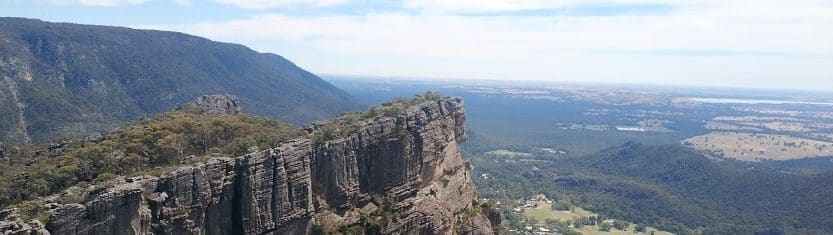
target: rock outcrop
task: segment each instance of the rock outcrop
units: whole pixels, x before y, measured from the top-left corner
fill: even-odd
[[[492,234],[490,215],[481,210],[467,163],[463,161],[458,150],[458,144],[465,139],[464,129],[465,115],[460,98],[446,98],[436,101],[427,101],[411,106],[404,114],[361,121],[357,131],[322,142],[313,141],[316,127],[308,128],[309,137],[289,141],[273,148],[234,158],[219,157],[166,172],[158,176],[121,178],[107,186],[89,186],[78,203],[49,205],[53,214],[44,227],[53,234],[297,234],[358,231],[370,234]]]
[[[0,210],[0,234],[11,235],[46,235],[51,234],[44,227],[40,221],[35,220],[27,222],[22,221],[15,209],[9,209],[5,210]]]
[[[176,110],[191,112],[199,114],[214,115],[219,115],[223,114],[230,115],[235,115],[240,114],[242,110],[239,99],[232,95],[207,95],[199,97],[197,99],[178,108]]]

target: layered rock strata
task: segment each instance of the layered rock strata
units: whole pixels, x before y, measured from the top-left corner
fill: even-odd
[[[317,126],[308,128],[309,137],[290,141],[273,148],[234,158],[215,158],[193,165],[180,167],[156,176],[121,178],[107,186],[90,186],[78,204],[47,204],[53,214],[44,227],[52,234],[303,234],[339,231],[349,228],[359,228],[365,233],[400,234],[493,234],[487,213],[481,212],[468,165],[462,160],[457,145],[465,139],[464,129],[465,115],[462,101],[458,98],[447,98],[436,101],[426,101],[412,106],[396,117],[384,117],[361,121],[357,131],[322,142],[313,141]],[[37,228],[38,223],[18,223]]]

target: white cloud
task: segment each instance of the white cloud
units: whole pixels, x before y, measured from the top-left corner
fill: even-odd
[[[183,6],[191,6],[193,5],[193,1],[191,0],[172,0],[175,4]]]
[[[824,0],[796,0],[792,1],[772,0],[741,1],[727,0],[688,0],[684,1],[672,0],[456,0],[452,1],[444,0],[403,0],[403,6],[410,9],[415,9],[430,12],[467,13],[512,11],[535,10],[565,8],[570,8],[582,6],[621,6],[645,4],[662,5],[676,7],[735,7],[756,6],[778,6],[789,5],[793,7],[808,7],[824,5],[830,6],[832,2]]]
[[[227,38],[231,37],[263,40],[270,39],[289,41],[315,40],[323,46],[358,52],[387,54],[394,53],[405,55],[436,54],[443,55],[452,52],[460,52],[454,56],[485,53],[530,54],[550,54],[557,51],[604,50],[628,51],[639,50],[707,50],[818,53],[833,53],[833,27],[822,27],[833,22],[833,8],[796,8],[784,7],[774,8],[750,6],[742,9],[724,8],[677,11],[669,15],[631,15],[600,17],[525,16],[521,17],[479,17],[436,14],[385,14],[300,17],[275,14],[261,14],[244,19],[221,22],[207,22],[190,25],[167,26],[177,29],[212,37]]]
[[[56,5],[76,5],[91,6],[110,7],[130,5],[136,5],[146,3],[153,0],[36,0],[34,1],[39,2],[46,3]],[[170,0],[175,4],[183,6],[189,6],[193,5],[193,0]]]
[[[76,5],[97,6],[118,6],[127,5],[142,4],[151,0],[41,0],[41,2],[47,2],[52,4],[61,5]]]
[[[413,14],[395,13],[356,15],[296,16],[276,14],[263,14],[237,20],[180,25],[144,27],[182,31],[220,40],[242,43],[260,50],[280,53],[317,72],[382,75],[506,78],[612,81],[623,79],[633,82],[697,83],[705,81],[728,84],[751,83],[766,86],[805,84],[818,87],[824,81],[833,81],[833,26],[833,4],[819,1],[763,1],[747,4],[703,0],[696,5],[682,6],[668,14],[595,16],[468,16],[429,11]]]
[[[348,0],[216,0],[218,3],[234,5],[241,8],[254,9],[282,8],[289,7],[323,7],[334,6],[344,4],[348,2]]]
[[[462,12],[466,13],[479,12],[515,11],[528,10],[550,9],[575,6],[580,5],[605,3],[603,4],[623,4],[646,3],[660,3],[663,1],[651,0],[552,0],[456,0],[452,1],[444,0],[404,0],[402,5],[406,8],[437,12]]]

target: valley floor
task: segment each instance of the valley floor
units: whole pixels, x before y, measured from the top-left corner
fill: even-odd
[[[510,234],[525,234],[529,233],[542,234],[553,234],[557,233],[568,234],[603,235],[639,235],[643,234],[664,235],[670,235],[674,233],[659,230],[655,228],[616,219],[607,219],[600,215],[576,206],[569,205],[563,201],[555,202],[540,194],[532,196],[529,200],[507,201],[501,203],[505,213],[509,213],[509,227],[506,231]]]

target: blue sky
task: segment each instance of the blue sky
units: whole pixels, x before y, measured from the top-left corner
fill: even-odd
[[[378,0],[16,0],[0,0],[0,15],[33,18],[55,21],[180,31],[226,42],[241,43],[259,51],[281,54],[314,73],[438,78],[607,82],[683,85],[833,90],[833,0],[762,0],[752,1],[706,0],[674,1],[650,0],[460,0],[453,1],[427,0],[382,1]]]

